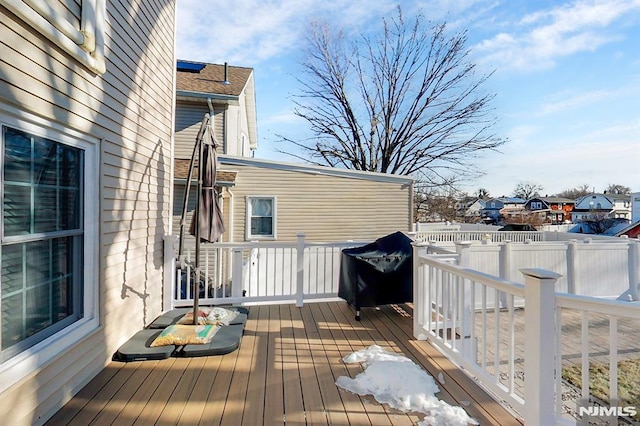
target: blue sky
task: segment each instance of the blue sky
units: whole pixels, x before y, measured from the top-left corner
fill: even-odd
[[[278,134],[294,137],[307,135],[305,124],[293,115],[291,98],[299,89],[296,78],[300,71],[302,41],[311,19],[323,19],[357,34],[379,26],[383,15],[392,15],[399,2],[406,17],[419,11],[432,21],[446,20],[451,31],[467,29],[472,58],[482,72],[496,71],[484,88],[497,95],[493,104],[498,123],[494,133],[510,141],[496,153],[484,154],[479,164],[487,175],[466,183],[463,189],[471,193],[482,187],[495,196],[511,194],[518,183],[529,182],[543,186],[542,194],[551,194],[586,183],[600,192],[609,184],[621,184],[640,192],[640,0],[539,1],[517,0],[447,0],[386,2],[381,0],[334,0],[329,2],[313,0],[236,0],[232,2],[204,2],[193,0],[179,0],[177,54],[180,59],[253,67],[256,81],[259,147],[255,157],[288,161],[298,161],[277,152]]]

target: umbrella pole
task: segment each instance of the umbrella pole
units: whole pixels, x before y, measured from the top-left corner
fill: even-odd
[[[205,167],[203,163],[204,144],[202,142],[204,131],[209,122],[209,115],[206,114],[201,127],[202,135],[199,131],[198,146],[198,173],[197,196],[194,216],[196,220],[195,225],[195,279],[193,295],[193,325],[198,325],[199,300],[200,280],[201,276],[200,261],[201,232],[200,213],[200,200],[202,196],[203,179],[205,171]]]
[[[200,279],[201,275],[200,264],[200,232],[201,228],[199,219],[200,215],[200,199],[202,196],[203,167],[202,162],[203,153],[204,149],[202,141],[206,128],[210,120],[210,116],[207,112],[204,117],[197,135],[189,167],[186,186],[183,201],[180,225],[180,229],[178,255],[178,268],[182,270],[186,266],[183,252],[184,248],[184,232],[189,195],[196,155],[198,155],[198,179],[195,210],[194,215],[196,221],[195,226],[195,260],[194,264],[195,270],[195,277],[193,287],[193,326],[198,324],[199,299]]]

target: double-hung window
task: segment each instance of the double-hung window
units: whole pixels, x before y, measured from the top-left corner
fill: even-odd
[[[247,197],[247,239],[276,239],[276,201],[275,197],[256,196]]]
[[[86,224],[97,222],[97,199],[87,206],[87,194],[96,194],[97,186],[95,176],[86,176],[96,165],[87,166],[96,159],[96,145],[46,129],[19,123],[1,123],[2,200],[0,260],[1,264],[0,289],[0,365],[15,357],[51,348],[38,344],[64,330],[67,340],[77,326],[88,320],[95,321],[95,281],[92,269],[95,265],[95,229],[86,229]],[[64,345],[57,339],[60,351]]]

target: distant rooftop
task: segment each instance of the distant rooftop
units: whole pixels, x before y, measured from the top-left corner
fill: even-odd
[[[196,62],[180,60],[177,63],[177,79],[176,83],[178,92],[180,91],[235,96],[240,96],[252,74],[253,68],[248,68],[228,65],[226,79],[229,83],[225,83],[225,65]]]

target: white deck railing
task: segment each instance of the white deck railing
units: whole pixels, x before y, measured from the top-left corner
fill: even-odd
[[[365,242],[308,242],[303,234],[299,234],[296,242],[247,242],[202,244],[201,249],[200,267],[201,271],[200,304],[261,303],[289,303],[294,302],[299,305],[308,300],[337,298],[338,291],[341,253],[342,249],[365,244]],[[187,251],[185,269],[175,269],[175,277],[167,290],[172,296],[171,307],[188,306],[192,304],[195,278],[193,251]]]
[[[558,373],[566,363],[578,363],[582,368],[582,399],[588,401],[590,396],[588,365],[595,357],[605,358],[610,366],[609,381],[611,388],[608,394],[613,402],[618,398],[617,379],[618,375],[617,362],[622,354],[640,356],[640,342],[638,338],[618,339],[618,324],[624,323],[626,332],[636,333],[640,324],[640,304],[555,293],[555,287],[560,274],[535,268],[522,269],[524,284],[506,280],[441,260],[441,255],[427,255],[424,247],[417,245],[414,252],[414,335],[419,339],[427,339],[478,381],[484,387],[504,401],[525,420],[525,424],[553,424],[562,422],[563,387],[562,376]],[[498,299],[501,292],[506,303],[503,307],[490,301]],[[576,325],[570,313],[579,314],[580,322]],[[577,327],[581,330],[577,339],[571,335]],[[524,308],[517,308],[517,299],[524,300]],[[595,320],[596,316],[604,316],[609,321]],[[603,351],[603,342],[608,342],[607,348]]]

